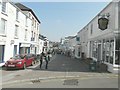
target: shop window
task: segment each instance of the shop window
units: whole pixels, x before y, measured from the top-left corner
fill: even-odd
[[[102,54],[103,58],[102,57],[103,61],[107,60],[105,59],[106,51],[105,53],[106,50],[105,45],[106,47],[105,39],[103,42],[103,56]]]
[[[111,40],[110,43],[110,63],[113,64],[114,51],[114,40]]]
[[[93,42],[93,50],[92,48],[93,52],[92,50],[92,56],[95,58],[97,58],[97,43],[95,42]]]
[[[115,48],[116,46],[115,51],[115,64],[120,65],[120,39],[116,38],[116,44]]]
[[[108,40],[106,43],[106,62],[109,62],[110,50],[110,44]]]

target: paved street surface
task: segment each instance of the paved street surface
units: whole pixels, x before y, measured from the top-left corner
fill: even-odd
[[[33,66],[27,67],[27,69],[23,70],[7,70],[7,71],[3,69],[2,72],[2,88],[118,88],[118,76],[119,75],[106,72],[98,73],[100,72],[92,72],[89,70],[89,66],[83,60],[71,58],[63,55],[54,55],[49,63],[47,71],[45,68],[45,62],[44,62],[41,70],[39,67],[39,63]]]

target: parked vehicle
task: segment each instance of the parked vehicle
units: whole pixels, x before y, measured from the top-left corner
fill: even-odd
[[[6,69],[15,69],[13,68],[18,69],[24,69],[29,66],[32,65],[36,64],[35,63],[35,56],[34,58],[32,54],[28,54],[26,55],[17,55],[13,57],[10,58],[5,64]]]

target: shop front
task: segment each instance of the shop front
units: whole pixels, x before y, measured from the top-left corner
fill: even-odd
[[[30,44],[28,43],[20,43],[19,46],[19,54],[29,54],[30,52]]]
[[[92,50],[91,53],[92,53],[91,56],[93,59],[93,60],[105,63],[108,67],[108,70],[109,72],[118,73],[118,72],[120,65],[120,38],[116,37],[108,37],[107,39],[107,37],[103,39],[99,39],[91,41],[91,47],[92,45],[91,50]]]

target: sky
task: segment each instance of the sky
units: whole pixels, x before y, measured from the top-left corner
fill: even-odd
[[[20,2],[23,4],[28,7],[32,9],[41,22],[40,29],[40,34],[44,35],[45,36],[51,41],[60,41],[60,39],[68,36],[72,36],[77,35],[77,31],[78,32],[94,18],[101,10],[107,6],[108,2]]]

